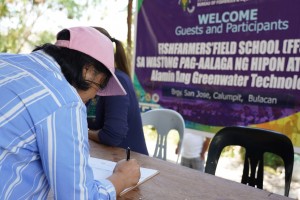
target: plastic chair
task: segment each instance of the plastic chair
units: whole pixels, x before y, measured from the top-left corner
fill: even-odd
[[[159,109],[153,109],[141,114],[143,126],[147,125],[151,125],[156,129],[158,134],[155,148],[153,156],[154,157],[164,160],[167,160],[167,137],[170,130],[174,129],[178,131],[179,135],[179,146],[181,146],[181,142],[183,137],[185,126],[184,120],[180,113],[174,110],[162,108],[157,108]]]
[[[285,170],[285,188],[284,195],[288,196],[290,188],[291,181],[293,169],[294,155],[294,151],[292,143],[287,136],[274,131],[262,129],[246,127],[238,127],[234,126],[232,127],[226,127],[217,132],[213,138],[210,144],[206,163],[205,172],[210,174],[215,175],[216,169],[220,155],[224,147],[232,145],[236,145],[244,147],[246,151],[244,165],[243,173],[241,183],[262,189],[263,189],[263,153],[268,152],[276,154],[282,158],[284,162]],[[250,175],[249,172],[249,167],[250,169]]]

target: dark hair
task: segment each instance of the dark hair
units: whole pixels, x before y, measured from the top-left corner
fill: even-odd
[[[105,35],[113,42],[116,44],[116,48],[115,53],[114,55],[115,59],[116,68],[119,69],[125,73],[129,76],[131,76],[130,68],[128,62],[122,42],[116,39],[111,37],[110,35],[104,28],[100,27],[93,27]]]
[[[101,85],[106,86],[111,76],[111,72],[100,62],[88,55],[78,51],[63,47],[59,47],[55,45],[47,43],[41,46],[36,47],[33,51],[42,50],[49,55],[54,58],[56,62],[60,65],[62,72],[69,83],[75,87],[82,90],[87,90],[91,87],[91,83],[83,79],[83,70],[84,66],[89,65],[93,65],[98,73],[103,73],[106,77]],[[60,31],[57,36],[57,40],[70,40],[70,34],[69,30],[65,29]]]

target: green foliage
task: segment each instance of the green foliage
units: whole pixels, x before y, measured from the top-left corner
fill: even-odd
[[[149,125],[145,126],[143,126],[143,131],[145,135],[145,139],[148,140],[146,139],[151,140],[156,140],[157,136],[157,134],[156,130],[153,126]]]
[[[2,52],[15,53],[15,49],[17,52],[19,40],[19,33],[21,30],[22,29],[18,30],[14,29],[10,29],[7,34],[0,35],[0,41],[4,41],[0,43],[0,52]]]
[[[39,35],[36,41],[35,39],[35,42],[29,41],[30,46],[35,47],[33,46],[37,46],[47,43],[51,43],[52,41],[52,44],[55,40],[55,35],[50,33],[46,31],[42,31],[44,32],[39,33]]]
[[[266,152],[264,155],[264,166],[270,167],[271,168],[276,169],[277,167],[284,166],[284,163],[281,157],[277,155],[272,153]],[[221,155],[225,157],[240,157],[243,161],[245,158],[245,152],[246,154],[245,148],[241,148],[237,146],[228,146],[224,148]]]
[[[284,166],[284,163],[281,157],[271,153],[269,153],[268,152],[264,154],[264,166],[268,166],[274,169],[275,169],[280,166]]]
[[[47,30],[41,30],[41,32],[36,31],[35,26],[37,22],[44,14],[50,10],[55,11],[59,11],[63,12],[71,19],[75,18],[79,19],[83,14],[89,14],[83,11],[89,6],[94,6],[101,2],[101,0],[76,0],[78,1],[70,0],[52,0],[48,1],[44,0],[34,0],[30,1],[26,0],[0,0],[0,22],[1,26],[0,33],[0,52],[18,53],[23,50],[27,48],[40,44],[53,41],[55,36]],[[50,33],[45,33],[48,31]]]
[[[7,15],[8,11],[7,4],[6,5],[5,0],[0,0],[0,17],[3,16]]]
[[[236,153],[235,146],[227,146],[222,150],[221,155],[222,156],[227,157],[231,157],[240,156],[240,153],[238,153],[238,155]]]

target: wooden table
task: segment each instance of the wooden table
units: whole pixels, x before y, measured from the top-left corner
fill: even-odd
[[[160,173],[151,179],[142,184],[138,187],[118,198],[121,200],[196,200],[266,200],[264,199],[273,200],[287,200],[292,198],[290,198],[255,188],[232,181],[201,172],[185,167],[165,161],[143,155],[138,153],[132,152],[130,157],[138,160],[142,167],[156,169],[160,171]],[[110,147],[98,144],[90,140],[90,150],[91,156],[116,162],[125,158],[125,150],[120,148]]]

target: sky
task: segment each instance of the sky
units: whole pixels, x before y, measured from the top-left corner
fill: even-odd
[[[127,5],[128,1],[124,0],[109,0],[103,1],[99,6],[90,8],[84,11],[89,14],[84,15],[81,20],[71,19],[67,19],[65,12],[55,11],[50,10],[44,13],[37,23],[35,27],[35,31],[46,30],[51,32],[56,33],[62,29],[62,28],[66,28],[74,26],[100,26],[104,28],[109,32],[111,36],[121,41],[126,41],[127,35]]]
[[[128,0],[103,0],[96,6],[91,6],[84,9],[83,15],[80,20],[76,19],[68,19],[66,10],[55,9],[57,10],[47,8],[47,4],[40,4],[37,10],[41,11],[41,16],[37,17],[37,12],[29,12],[21,19],[26,22],[28,27],[32,27],[30,30],[31,34],[29,40],[34,43],[38,40],[36,33],[43,32],[47,32],[51,33],[55,36],[61,29],[77,26],[99,26],[105,28],[110,34],[114,38],[119,40],[125,44],[127,40],[127,8]],[[14,29],[19,27],[19,17],[13,17],[13,12],[24,12],[24,4],[16,2],[11,4],[10,3],[11,16],[0,19],[0,34],[7,34],[8,30]],[[20,51],[23,53],[27,53],[31,51],[33,47],[29,43],[25,43]],[[32,10],[32,3],[27,4],[26,10]],[[133,0],[133,10],[135,10],[137,0]],[[132,35],[134,38],[134,25],[133,24]],[[83,3],[87,1],[77,0],[81,3]],[[46,41],[51,43],[55,41]],[[25,31],[23,35],[27,35]]]

